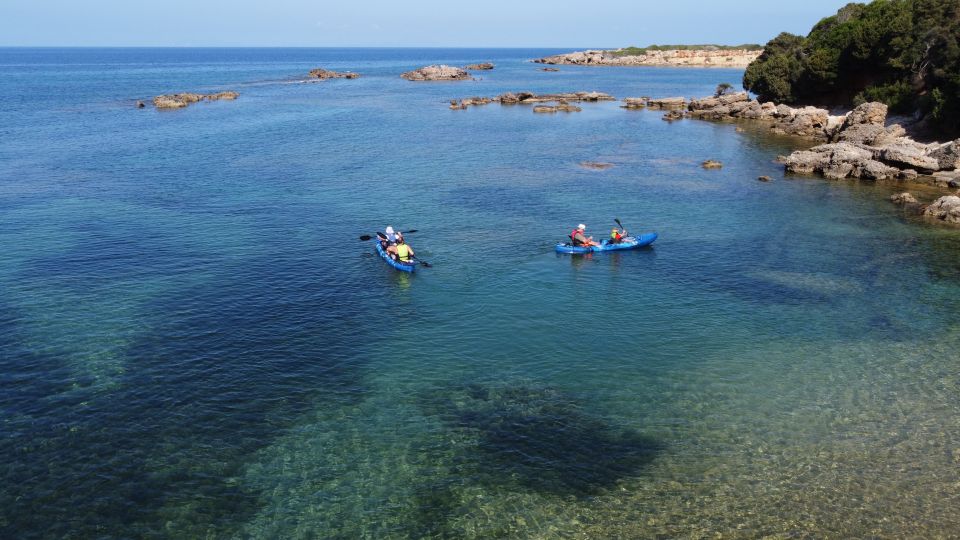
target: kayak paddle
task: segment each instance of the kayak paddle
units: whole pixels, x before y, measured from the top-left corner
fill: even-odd
[[[358,238],[362,241],[366,241],[370,240],[374,236],[370,235],[362,235]],[[401,234],[406,235],[404,234],[409,234],[418,232],[418,230],[414,229],[412,230],[406,231],[402,231]],[[381,233],[377,233],[378,235]]]
[[[423,266],[423,267],[427,268],[431,268],[432,266],[433,265],[419,258],[414,255],[414,256],[411,257]]]

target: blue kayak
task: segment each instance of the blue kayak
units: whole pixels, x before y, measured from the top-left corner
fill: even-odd
[[[384,250],[378,238],[374,238],[373,240],[377,252],[388,264],[397,270],[410,273],[414,272],[416,264],[415,262],[409,263],[404,263],[396,261]]]
[[[557,252],[561,253],[576,254],[582,254],[594,252],[634,249],[650,245],[658,238],[658,233],[648,233],[635,237],[626,237],[620,242],[615,244],[611,244],[606,240],[602,241],[600,246],[573,246],[569,243],[558,243],[555,248]]]

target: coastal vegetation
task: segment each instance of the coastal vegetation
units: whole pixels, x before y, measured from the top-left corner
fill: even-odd
[[[877,101],[887,104],[892,112],[922,116],[941,133],[957,134],[960,123],[960,4],[955,0],[875,0],[869,4],[851,3],[840,9],[836,15],[821,19],[806,37],[783,32],[768,43],[759,58],[748,66],[743,79],[744,88],[758,95],[762,101],[847,106]]]

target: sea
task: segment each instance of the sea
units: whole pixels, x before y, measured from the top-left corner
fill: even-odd
[[[785,175],[775,158],[811,143],[771,134],[763,125],[662,120],[663,111],[623,109],[619,101],[578,104],[582,112],[535,115],[529,105],[486,105],[451,111],[449,100],[514,92],[599,91],[622,97],[707,96],[721,83],[741,84],[742,69],[565,66],[548,73],[529,60],[564,50],[516,49],[152,49],[4,48],[0,61],[0,538],[951,538],[960,527],[960,231],[923,222],[887,201],[903,187]],[[631,233],[658,232],[652,247],[572,257],[553,250],[581,222],[595,238],[607,238],[617,219]],[[362,237],[389,226],[402,230],[424,265],[411,275],[393,270]],[[473,81],[421,83],[402,80],[399,73],[429,64],[461,65],[494,62]],[[159,93],[238,91],[238,100],[197,103],[180,110],[156,110],[149,101]],[[360,72],[359,79],[304,82],[309,69]],[[700,167],[706,159],[722,161],[722,170]],[[584,162],[610,163],[607,170],[586,169]]]

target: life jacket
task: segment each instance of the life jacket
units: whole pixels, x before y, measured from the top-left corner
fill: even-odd
[[[577,243],[576,236],[579,234],[583,235],[583,231],[582,231],[578,228],[574,228],[569,235],[572,244],[576,245]]]
[[[396,245],[398,260],[402,262],[410,262],[410,249],[405,243]]]
[[[611,233],[611,239],[615,241],[619,241],[623,238],[621,234],[618,230],[613,230]]]

